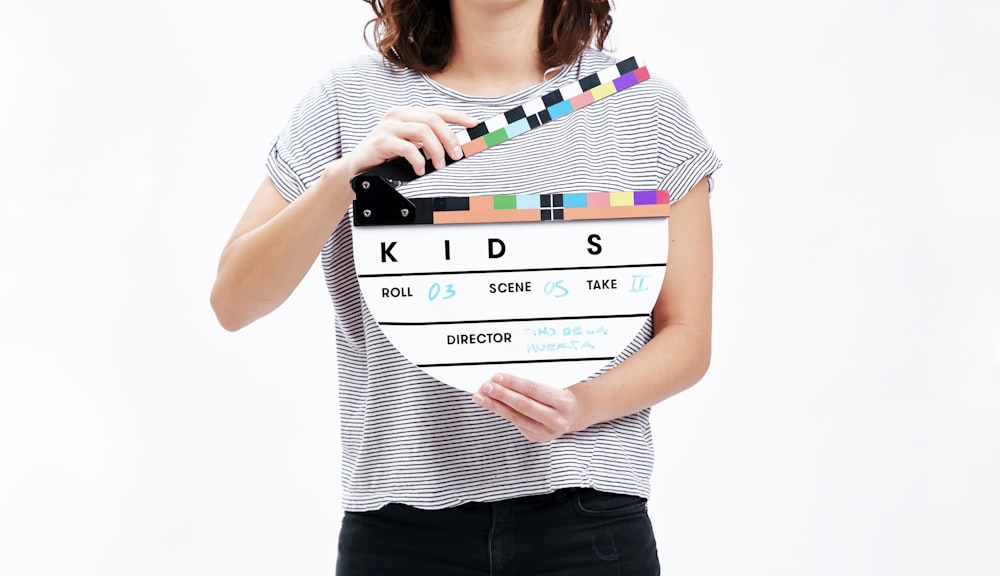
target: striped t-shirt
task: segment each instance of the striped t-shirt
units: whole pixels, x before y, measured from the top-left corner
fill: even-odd
[[[513,425],[472,402],[469,394],[434,380],[404,358],[385,337],[361,296],[353,261],[350,214],[338,224],[322,252],[322,264],[335,311],[337,369],[341,414],[343,508],[349,511],[375,510],[392,501],[422,508],[442,508],[473,501],[489,501],[545,493],[566,487],[585,487],[649,497],[653,457],[648,409],[543,443],[527,441]],[[697,182],[721,166],[678,91],[653,73],[650,79],[398,188],[405,196],[420,197],[471,193],[508,194],[657,189],[670,191],[671,202],[677,201]],[[327,164],[355,148],[393,106],[448,107],[485,120],[616,63],[615,57],[590,49],[575,63],[540,85],[505,97],[471,97],[438,84],[424,75],[396,67],[374,54],[343,63],[315,84],[294,109],[286,127],[277,135],[265,166],[278,191],[291,203],[319,177]],[[639,334],[608,367],[620,362],[652,337],[652,320],[648,319]]]

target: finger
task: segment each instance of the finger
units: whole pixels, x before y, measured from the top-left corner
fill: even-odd
[[[438,143],[442,146],[442,155],[445,149],[454,161],[462,158],[464,154],[457,136],[440,118],[434,119],[428,125],[434,133]],[[435,168],[439,169],[444,167],[443,156],[442,157],[442,166],[435,164]]]
[[[433,149],[428,143],[436,138],[430,128],[423,124],[415,122],[390,121],[383,124],[382,131],[379,137],[372,143],[380,150],[379,154],[385,159],[389,159],[399,156],[406,158],[418,175],[424,174],[427,160]],[[437,153],[443,166],[443,151],[439,148]]]
[[[565,390],[509,374],[499,373],[494,375],[491,381],[529,398],[560,411],[568,409]]]
[[[394,117],[399,120],[418,122],[425,124],[435,133],[437,139],[456,161],[464,155],[456,133],[450,128],[449,123],[467,127],[477,126],[478,121],[469,114],[444,108],[432,108],[426,109],[410,108],[408,109],[401,109],[394,112]]]
[[[418,146],[410,142],[406,142],[404,147],[398,156],[404,157],[411,165],[418,176],[424,174],[426,170],[426,158]]]
[[[451,109],[445,108],[433,108],[432,110],[443,120],[448,123],[459,125],[463,126],[467,128],[477,125],[479,121],[469,114]]]
[[[411,164],[416,174],[423,175],[425,171],[426,160],[417,144],[409,140],[395,136],[389,136],[380,141],[380,154],[384,155],[386,159],[398,157],[403,157]]]
[[[477,125],[478,121],[468,114],[448,109],[433,109],[433,113],[435,120],[428,123],[437,135],[440,141],[455,161],[462,158],[464,154],[459,141],[457,135],[446,123],[456,124],[468,128]]]
[[[396,122],[390,126],[390,130],[397,136],[413,142],[418,148],[422,148],[424,156],[433,163],[435,169],[442,169],[445,165],[445,149],[436,132],[429,124],[422,121],[408,120],[410,121]],[[433,115],[428,114],[423,118],[429,122],[441,122]]]
[[[480,393],[541,424],[551,430],[563,430],[566,425],[566,419],[555,409],[521,393],[507,388],[500,384],[489,382],[481,386]]]
[[[415,122],[427,125],[435,135],[437,140],[454,160],[462,158],[464,154],[456,133],[451,130],[447,123],[459,125],[467,128],[477,125],[478,121],[469,114],[445,108],[393,108],[386,114],[386,119],[398,122]],[[435,164],[436,168],[444,167]]]

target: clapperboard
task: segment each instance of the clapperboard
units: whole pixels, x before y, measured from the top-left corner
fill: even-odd
[[[363,297],[384,334],[404,356],[432,377],[462,390],[474,391],[495,372],[508,372],[562,388],[594,376],[621,354],[642,328],[658,295],[667,263],[669,194],[666,190],[609,190],[578,193],[452,196],[409,199],[395,189],[418,177],[405,160],[397,159],[353,177],[353,245],[356,270]],[[648,79],[643,63],[630,58],[458,133],[466,158]],[[428,161],[425,174],[435,170]]]

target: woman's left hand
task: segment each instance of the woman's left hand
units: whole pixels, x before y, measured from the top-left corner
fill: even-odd
[[[577,398],[571,390],[557,388],[507,374],[497,374],[489,381],[483,384],[473,398],[475,402],[513,423],[524,436],[533,442],[546,442],[572,431],[583,429],[580,422],[581,410]]]

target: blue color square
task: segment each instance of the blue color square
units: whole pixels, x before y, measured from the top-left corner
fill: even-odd
[[[548,111],[551,118],[553,120],[566,115],[573,111],[572,104],[568,101],[562,101],[548,108]]]
[[[512,138],[516,136],[529,130],[530,128],[528,121],[524,118],[510,124],[506,127],[508,138]]]
[[[520,195],[516,196],[516,205],[517,209],[526,209],[533,208],[537,209],[540,208],[540,197],[536,193],[531,195]]]
[[[563,194],[562,196],[564,208],[585,208],[587,205],[587,195],[584,193],[575,193],[571,194]]]

